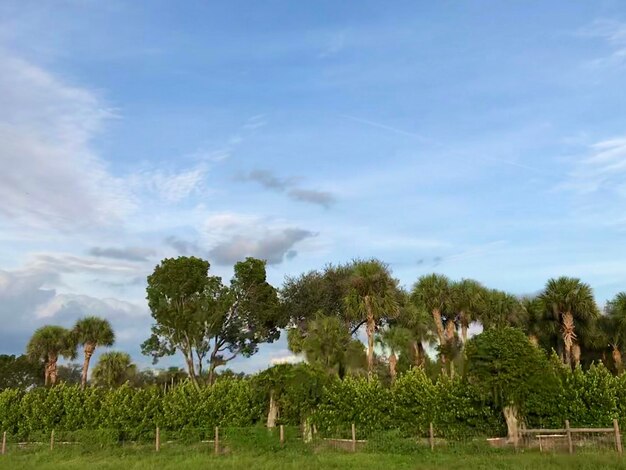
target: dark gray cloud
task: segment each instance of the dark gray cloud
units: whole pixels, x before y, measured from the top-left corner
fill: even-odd
[[[294,200],[319,205],[325,208],[328,208],[336,202],[336,200],[333,194],[329,192],[315,190],[294,188],[288,192],[289,197]]]
[[[283,191],[293,184],[295,180],[294,178],[279,178],[271,172],[266,170],[256,169],[246,173],[239,175],[238,179],[242,181],[250,181],[255,182],[267,189],[279,191]]]
[[[183,239],[173,235],[172,235],[165,238],[165,244],[175,249],[179,254],[184,256],[194,254],[198,255],[202,253],[202,249],[197,242]]]
[[[137,247],[116,248],[110,247],[105,248],[101,247],[94,247],[89,250],[89,254],[93,256],[132,261],[140,261],[138,262],[148,261],[149,257],[153,256],[156,254],[155,250]]]
[[[335,196],[331,192],[302,188],[295,185],[299,179],[295,177],[281,178],[269,171],[265,170],[256,169],[247,173],[239,175],[237,179],[240,181],[252,181],[258,183],[266,189],[279,192],[286,192],[289,198],[296,201],[313,204],[328,208],[336,202]]]
[[[0,270],[0,337],[0,354],[20,354],[24,352],[28,341],[35,329],[48,324],[54,324],[70,328],[78,318],[87,315],[95,315],[108,319],[116,332],[116,348],[129,351],[135,359],[142,360],[138,345],[149,336],[151,320],[146,306],[111,298],[101,299],[84,295],[57,294],[55,290],[44,287],[50,283],[58,283],[58,276],[53,273],[35,270],[5,271]]]
[[[209,256],[216,264],[225,265],[230,265],[249,256],[267,260],[268,264],[279,264],[286,259],[291,259],[297,255],[297,251],[292,247],[301,241],[316,236],[314,232],[296,228],[288,228],[280,231],[270,232],[259,238],[255,238],[245,235],[236,235],[220,243],[210,250]]]

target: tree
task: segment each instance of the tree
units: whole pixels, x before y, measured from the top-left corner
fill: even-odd
[[[578,349],[576,328],[584,328],[585,324],[599,317],[599,312],[593,296],[593,292],[590,286],[575,278],[561,277],[557,279],[550,279],[547,283],[544,291],[540,296],[547,314],[560,326],[562,343],[564,348],[564,363],[570,366],[578,362],[572,356],[573,349]]]
[[[421,304],[418,306],[411,302],[404,301],[402,306],[400,315],[397,320],[398,325],[407,329],[411,333],[410,351],[413,361],[413,365],[419,367],[423,367],[427,358],[424,346],[426,344],[433,346],[437,344],[437,336],[434,332],[435,329],[433,317]]]
[[[399,294],[396,280],[392,278],[387,266],[376,260],[369,260],[356,262],[349,283],[349,289],[345,299],[348,314],[351,319],[358,321],[365,321],[368,341],[367,357],[368,365],[368,376],[372,377],[374,362],[374,334],[379,323],[388,318],[396,317],[400,311],[398,302]]]
[[[94,368],[92,375],[94,383],[98,386],[111,388],[120,386],[133,378],[137,372],[137,368],[132,362],[131,357],[127,353],[114,351],[105,353],[101,355],[98,362]]]
[[[497,406],[501,408],[507,424],[509,440],[517,441],[520,422],[523,418],[521,414],[524,405],[530,396],[555,385],[548,361],[542,350],[533,346],[521,330],[509,327],[487,330],[468,341],[466,352],[468,361],[466,379],[479,390]]]
[[[178,257],[180,258],[163,260],[148,279],[148,300],[155,323],[152,327],[152,335],[142,346],[143,354],[151,354],[156,361],[159,357],[174,354],[177,349],[182,352],[187,365],[188,374],[193,383],[198,387],[198,376],[202,376],[202,364],[207,355],[209,360],[208,381],[213,384],[216,368],[227,363],[239,355],[248,357],[257,352],[259,343],[275,341],[280,335],[280,330],[285,324],[283,312],[280,308],[276,291],[266,280],[265,261],[249,258],[234,265],[234,275],[229,286],[223,285],[221,278],[207,275],[211,264],[198,258]]]
[[[524,311],[522,305],[517,297],[502,291],[496,290],[488,290],[485,295],[484,308],[479,319],[485,329],[503,328],[509,326],[521,326],[523,322]]]
[[[216,294],[221,286],[221,279],[208,276],[210,266],[209,262],[195,257],[164,258],[148,278],[147,298],[152,317],[155,321],[151,328],[152,336],[142,344],[142,352],[153,357],[155,363],[160,357],[172,355],[178,350],[183,354],[189,378],[197,386],[197,377],[202,371],[202,362],[210,350],[206,339],[207,333],[207,323],[206,312],[207,296]]]
[[[305,336],[310,321],[314,320],[319,315],[337,317],[345,324],[345,328],[352,336],[363,325],[364,321],[352,319],[348,314],[345,299],[350,287],[350,281],[355,263],[340,265],[328,265],[321,271],[311,271],[296,277],[287,277],[280,293],[281,302],[285,311],[289,313],[290,327],[299,329],[301,336]]]
[[[42,376],[44,372],[44,366],[38,361],[34,361],[25,355],[18,356],[12,355],[0,355],[0,390],[7,388],[15,388],[24,389],[43,384]]]
[[[449,280],[445,275],[432,274],[420,277],[415,284],[411,293],[411,298],[414,304],[419,308],[424,308],[431,313],[440,345],[445,344],[444,316],[450,307],[451,301],[451,285]]]
[[[81,383],[81,373],[82,369],[80,365],[76,363],[69,363],[64,365],[59,365],[57,369],[57,381],[60,383],[75,385]]]
[[[399,326],[391,326],[380,333],[376,339],[381,346],[389,351],[388,360],[389,372],[392,383],[396,381],[398,357],[404,351],[408,351],[413,338],[410,330]]]
[[[342,322],[338,317],[319,314],[316,318],[310,321],[304,337],[298,328],[290,328],[287,334],[289,349],[296,354],[303,353],[310,364],[321,367],[325,371],[336,374],[343,377],[348,369],[353,365],[355,353],[353,342],[359,343],[361,354],[363,350],[362,343],[352,338]]]
[[[445,348],[448,338],[445,331],[445,324],[449,318],[452,322],[454,316],[451,312],[452,300],[451,284],[449,279],[444,275],[432,274],[420,277],[413,287],[411,294],[411,299],[417,308],[427,310],[432,316],[439,343],[440,358],[445,370],[446,359],[445,350],[454,348]]]
[[[86,386],[90,361],[97,347],[102,346],[112,346],[115,340],[115,336],[112,327],[108,321],[94,316],[89,316],[79,319],[76,323],[73,329],[73,333],[78,344],[83,346],[84,354],[84,359],[81,376],[81,387],[84,388]]]
[[[27,353],[31,360],[42,361],[45,363],[44,380],[45,385],[54,385],[57,380],[57,363],[59,356],[71,359],[75,358],[76,354],[76,347],[70,331],[60,326],[43,326],[35,331],[27,346]]]
[[[619,292],[612,300],[607,303],[606,310],[606,316],[601,317],[601,329],[605,332],[611,351],[611,355],[616,372],[620,375],[623,371],[623,367],[622,354],[625,347],[626,349],[626,292]]]
[[[457,321],[461,328],[461,338],[463,346],[467,342],[469,325],[474,321],[477,321],[485,307],[486,293],[486,288],[476,281],[469,279],[463,279],[462,281],[453,283],[451,287],[451,297],[452,309],[457,315]]]
[[[234,265],[234,275],[228,288],[224,287],[218,289],[218,294],[205,304],[207,315],[207,343],[211,349],[208,383],[213,383],[216,368],[226,364],[239,355],[250,357],[258,351],[259,344],[277,340],[280,335],[280,329],[285,327],[287,323],[286,313],[280,306],[276,289],[266,281],[266,261],[249,257]]]

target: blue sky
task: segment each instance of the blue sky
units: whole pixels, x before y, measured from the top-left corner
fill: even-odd
[[[137,347],[149,334],[150,319],[144,299],[145,277],[162,257],[192,254],[209,258],[216,273],[228,278],[233,261],[249,255],[267,258],[269,279],[278,287],[286,275],[371,255],[388,262],[401,283],[409,287],[422,273],[441,272],[453,278],[472,277],[490,286],[521,294],[537,292],[550,276],[573,275],[591,284],[600,303],[626,288],[626,5],[621,1],[559,2],[444,1],[440,2],[225,2],[107,1],[71,0],[52,2],[6,0],[0,4],[0,270],[0,353],[20,353],[34,327],[47,323],[70,325],[80,314],[93,313],[109,317],[118,331],[118,348],[129,350],[140,365],[150,364]],[[251,372],[289,354],[282,340],[234,367]]]

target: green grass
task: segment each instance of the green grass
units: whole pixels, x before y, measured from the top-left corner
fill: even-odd
[[[121,469],[125,470],[154,469],[207,469],[287,470],[350,469],[366,470],[423,469],[530,469],[534,470],[555,469],[626,469],[626,457],[623,461],[614,452],[599,452],[576,455],[550,454],[541,454],[534,452],[515,453],[508,451],[483,451],[473,448],[440,449],[433,452],[428,451],[401,454],[374,452],[359,452],[354,454],[340,451],[325,450],[281,449],[272,451],[244,450],[214,457],[207,447],[170,445],[165,447],[158,453],[147,447],[113,447],[94,450],[75,448],[59,448],[51,452],[47,449],[25,449],[10,448],[8,454],[0,457],[0,470],[37,469]]]

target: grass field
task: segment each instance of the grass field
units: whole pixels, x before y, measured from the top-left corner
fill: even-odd
[[[271,470],[356,469],[360,470],[375,469],[393,470],[398,469],[528,469],[536,470],[545,469],[626,469],[626,459],[621,459],[613,452],[574,455],[503,452],[475,453],[469,450],[443,450],[432,453],[402,454],[367,452],[353,454],[341,451],[295,452],[286,449],[276,452],[246,452],[228,455],[214,456],[208,451],[182,447],[163,448],[159,453],[146,449],[114,448],[100,450],[56,449],[52,452],[48,450],[15,450],[4,456],[0,456],[0,470],[37,469],[121,469],[125,470],[142,469],[228,469]]]

